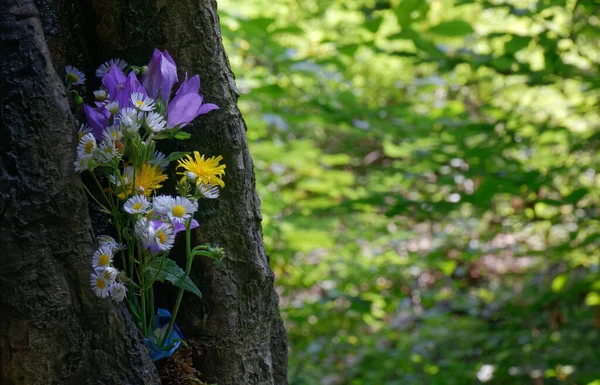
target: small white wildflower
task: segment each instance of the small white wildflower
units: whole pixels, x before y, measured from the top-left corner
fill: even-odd
[[[137,195],[128,199],[124,204],[123,208],[127,213],[132,214],[142,214],[146,212],[150,207],[150,203],[145,196],[141,195]]]
[[[79,158],[91,157],[96,149],[97,145],[95,137],[92,133],[88,133],[83,135],[79,141],[77,148],[77,154]]]
[[[151,132],[156,133],[163,131],[167,128],[167,122],[166,122],[161,114],[155,112],[151,112],[146,116],[145,121],[147,126]]]
[[[94,292],[98,297],[102,298],[106,298],[109,293],[109,283],[103,276],[103,272],[93,272],[90,276],[90,284]]]
[[[150,222],[145,218],[140,218],[136,223],[134,227],[134,232],[137,238],[145,244],[150,243],[154,236],[154,229]]]
[[[93,167],[91,167],[95,162],[92,157],[80,157],[78,156],[74,163],[74,167],[75,171],[80,173],[84,171],[88,170]]]
[[[113,237],[106,235],[102,235],[97,237],[98,242],[99,246],[106,246],[110,247],[113,251],[124,250],[126,247],[122,244],[117,242]]]
[[[92,128],[88,126],[84,123],[82,123],[79,128],[77,133],[78,135],[78,141],[85,135],[93,132]]]
[[[140,113],[135,108],[128,107],[121,110],[119,116],[119,123],[122,129],[123,130],[130,133],[137,132],[140,126],[139,122],[140,120]]]
[[[122,302],[126,296],[127,292],[127,290],[126,286],[119,282],[115,282],[110,288],[110,294],[112,299],[116,302]]]
[[[73,85],[79,85],[84,83],[86,79],[86,78],[82,71],[81,71],[75,67],[68,65],[65,68],[66,73],[66,77],[67,83],[69,83]]]
[[[193,214],[198,208],[197,203],[192,201],[184,197],[178,196],[169,202],[167,211],[166,213],[171,221],[175,221],[181,223],[185,223]]]
[[[149,112],[155,109],[154,99],[147,96],[140,92],[135,92],[131,94],[130,99],[134,106],[136,108],[141,111]]]
[[[103,132],[103,136],[105,140],[116,141],[120,141],[123,137],[123,133],[120,128],[119,126],[111,126],[106,128]]]
[[[127,63],[122,59],[118,58],[114,58],[102,64],[97,68],[95,73],[98,78],[102,78],[112,65],[116,65],[121,71],[124,71],[127,66]]]
[[[106,281],[109,285],[109,286],[113,284],[115,280],[118,275],[118,271],[116,268],[108,266],[103,270],[102,271],[102,276]]]
[[[162,223],[159,227],[154,230],[154,244],[162,251],[166,251],[172,248],[174,243],[175,238],[173,226],[168,223]]]
[[[96,101],[102,102],[106,100],[107,98],[107,94],[106,90],[98,90],[93,92],[94,96]]]
[[[113,259],[113,249],[107,245],[103,245],[98,248],[94,253],[92,257],[92,267],[95,269],[104,269],[110,266]]]
[[[115,141],[108,139],[104,139],[101,143],[95,153],[95,155],[99,162],[104,163],[110,163],[115,159],[120,158],[121,154],[116,146]]]
[[[165,154],[161,152],[155,150],[154,157],[149,163],[152,165],[156,165],[160,167],[163,171],[167,169],[169,162]]]
[[[109,112],[114,115],[117,115],[119,111],[119,105],[118,101],[114,101],[110,103],[109,103],[106,107]]]
[[[219,190],[218,186],[214,186],[210,184],[200,183],[197,186],[197,190],[206,198],[211,199],[215,199],[219,197]]]
[[[164,195],[158,195],[160,196],[155,196],[153,199],[153,207],[156,214],[168,215],[169,210],[173,203],[174,199],[172,196]]]

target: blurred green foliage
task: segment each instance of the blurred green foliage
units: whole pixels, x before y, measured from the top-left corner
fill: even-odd
[[[240,104],[246,120],[264,218],[264,240],[274,268],[290,345],[290,384],[384,384],[561,384],[600,385],[600,246],[598,151],[600,140],[600,0],[248,0],[220,2],[222,31],[241,97]]]

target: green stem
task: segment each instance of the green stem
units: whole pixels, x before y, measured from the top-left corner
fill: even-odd
[[[142,326],[141,330],[144,336],[147,336],[147,319],[146,298],[146,294],[144,290],[143,291],[144,285],[144,277],[143,270],[144,272],[143,254],[141,251],[140,245],[138,243],[137,251],[138,259],[140,263],[142,274],[138,274],[138,278],[140,283],[140,291],[142,311]]]
[[[164,335],[160,345],[162,348],[171,334],[173,330],[174,323],[180,306],[184,291],[184,289],[180,287],[170,322],[169,323],[166,334]],[[192,219],[190,218],[186,224],[186,267],[185,272],[186,276],[189,276],[191,269],[193,258],[191,251],[191,243],[190,228]]]

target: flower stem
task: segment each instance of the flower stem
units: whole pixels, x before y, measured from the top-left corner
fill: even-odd
[[[164,335],[160,345],[162,348],[171,334],[173,330],[175,320],[180,306],[184,291],[184,289],[180,287],[170,322],[169,323],[166,334]],[[186,224],[186,267],[185,272],[186,276],[189,276],[193,259],[193,256],[191,252],[191,237],[190,230],[192,218],[189,218]]]

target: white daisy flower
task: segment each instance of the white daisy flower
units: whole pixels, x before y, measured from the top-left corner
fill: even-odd
[[[155,109],[154,100],[140,92],[136,92],[131,94],[130,99],[134,106],[136,108],[141,111],[144,111],[149,112]]]
[[[197,190],[206,198],[211,199],[215,199],[219,197],[219,190],[218,186],[214,186],[210,184],[200,183],[197,186]]]
[[[99,162],[104,163],[109,163],[116,158],[120,158],[121,154],[116,146],[115,141],[110,140],[105,138],[99,146],[95,154]]]
[[[140,120],[140,113],[135,108],[128,107],[121,110],[119,116],[119,123],[121,127],[124,131],[131,132],[129,133],[137,132],[140,126],[139,122]]]
[[[68,65],[65,67],[66,75],[66,79],[67,83],[69,83],[73,85],[79,85],[84,83],[86,79],[86,78],[82,71],[81,71],[75,67]]]
[[[97,145],[95,137],[92,133],[87,133],[82,136],[77,147],[77,154],[79,158],[91,157],[96,149]]]
[[[198,208],[198,204],[185,197],[177,196],[169,202],[168,209],[166,213],[171,221],[175,221],[181,223],[185,223],[192,215]]]
[[[110,266],[113,259],[113,249],[106,245],[104,245],[99,247],[97,251],[93,254],[92,259],[92,267],[95,269],[104,269]]]
[[[90,282],[92,289],[97,296],[101,298],[106,298],[109,293],[109,287],[110,287],[109,283],[103,276],[103,272],[93,272],[90,276]]]
[[[115,282],[110,288],[110,294],[112,299],[116,302],[122,302],[126,296],[127,292],[127,290],[126,286],[119,282]]]
[[[94,96],[96,101],[102,102],[106,100],[108,95],[107,94],[106,90],[98,90],[93,92]]]
[[[102,235],[97,237],[98,242],[99,246],[106,246],[110,247],[113,251],[113,252],[121,250],[123,250],[127,247],[123,244],[117,242],[113,237],[106,235]]]
[[[114,101],[106,105],[107,110],[111,113],[111,114],[116,115],[119,113],[119,105],[118,101]]]
[[[118,58],[114,58],[102,64],[97,68],[95,73],[98,78],[102,78],[112,65],[116,65],[121,71],[124,71],[127,66],[127,63],[122,59]]]
[[[75,160],[74,165],[74,167],[75,171],[80,173],[87,170],[91,169],[95,163],[95,162],[92,157],[79,157]]]
[[[164,215],[168,215],[169,210],[173,203],[174,199],[172,196],[165,195],[161,195],[159,196],[155,196],[153,199],[153,206],[155,213]]]
[[[167,128],[167,122],[166,122],[161,114],[155,112],[151,112],[146,116],[145,121],[147,126],[151,132],[156,133],[163,131]]]
[[[152,165],[156,165],[160,167],[163,171],[167,169],[169,162],[165,154],[161,152],[155,150],[154,157],[149,163]]]
[[[120,141],[123,137],[123,133],[120,128],[119,126],[111,126],[106,128],[103,132],[103,136],[105,140],[116,141]]]
[[[82,123],[79,128],[77,134],[78,132],[78,141],[86,134],[91,133],[93,132],[92,128],[91,128],[84,123]]]
[[[175,238],[173,226],[168,223],[162,223],[159,227],[154,230],[154,238],[153,240],[155,245],[162,251],[166,251],[172,248],[174,243]]]
[[[115,268],[110,266],[103,270],[98,270],[98,272],[102,271],[102,276],[106,281],[109,285],[109,286],[113,284],[118,275],[118,270]]]
[[[140,218],[136,223],[134,227],[134,232],[137,238],[145,244],[151,243],[154,236],[154,228],[150,222],[145,218]]]
[[[150,203],[145,196],[141,195],[137,195],[128,199],[123,205],[123,209],[130,214],[141,214],[146,213],[150,206]]]

